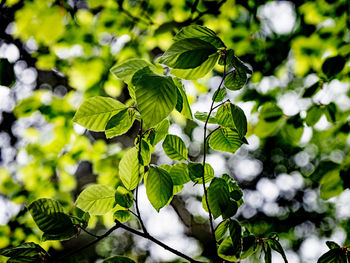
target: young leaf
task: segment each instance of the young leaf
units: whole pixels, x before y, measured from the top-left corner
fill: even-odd
[[[230,236],[232,241],[232,245],[234,249],[235,253],[233,254],[238,258],[239,258],[242,250],[242,231],[241,226],[236,220],[232,219],[231,219],[228,226],[229,228]]]
[[[242,88],[245,84],[247,81],[247,76],[245,71],[240,70],[236,69],[237,70],[234,70],[225,78],[224,85],[227,89],[232,90],[238,90]]]
[[[200,39],[211,44],[217,48],[224,48],[225,46],[221,39],[220,38],[216,36],[215,32],[208,28],[203,26],[197,25],[191,25],[181,29],[176,35],[174,38],[175,42],[183,39],[194,38]]]
[[[128,208],[132,206],[133,202],[133,194],[128,190],[122,186],[118,186],[118,187],[115,192],[115,204],[113,205],[119,205],[125,208]]]
[[[219,108],[216,115],[216,120],[219,125],[227,128],[236,129],[241,138],[242,138],[246,135],[247,131],[247,120],[245,115],[242,109],[239,107],[231,103],[226,103],[219,107]]]
[[[112,137],[121,135],[127,132],[131,127],[135,119],[135,111],[132,109],[125,109],[121,111],[120,111],[109,120],[105,128],[105,133],[107,138],[112,138]]]
[[[173,68],[170,73],[175,76],[184,79],[189,80],[193,80],[198,79],[203,77],[211,71],[215,65],[219,57],[219,53],[215,53],[211,55],[210,55],[208,59],[200,65],[198,67],[191,69],[175,69]]]
[[[131,259],[123,256],[115,256],[108,258],[102,261],[102,263],[134,263],[136,262]]]
[[[95,97],[89,98],[83,101],[75,115],[73,121],[86,128],[93,131],[104,131],[107,124],[111,117],[115,115],[119,112],[127,108],[124,104],[114,99],[106,97],[97,96]]]
[[[139,159],[140,164],[144,165],[142,166],[146,166],[150,163],[151,157],[151,152],[150,147],[147,141],[143,139],[141,141],[141,149]]]
[[[160,209],[165,206],[173,195],[173,184],[170,176],[167,171],[159,167],[151,165],[149,170],[145,177],[145,181],[146,193],[149,200],[158,213]]]
[[[134,148],[129,149],[124,155],[121,160],[119,164],[119,175],[121,180],[126,188],[131,191],[132,190],[136,188],[140,181],[140,171],[141,167],[139,163],[138,153],[138,149],[134,147]]]
[[[209,56],[217,51],[215,47],[209,43],[199,39],[195,38],[186,38],[175,42],[162,56],[159,60],[159,63],[164,64],[172,68],[179,69],[191,69],[200,66],[203,62],[207,60]]]
[[[77,233],[77,229],[73,224],[69,216],[65,214],[63,208],[58,201],[51,199],[42,198],[34,201],[28,206],[28,209],[39,229],[44,232],[43,237],[44,240],[64,240],[68,239],[72,237]]]
[[[186,161],[188,157],[188,151],[185,144],[180,137],[179,137],[175,135],[167,135],[162,145],[164,151],[168,157],[174,160],[182,161]]]
[[[148,138],[150,142],[151,145],[154,146],[164,139],[168,132],[168,131],[170,124],[169,120],[165,119],[155,126],[153,130],[152,129]],[[151,135],[152,133],[153,135],[153,136]]]
[[[152,67],[153,65],[142,59],[129,59],[117,65],[113,66],[110,70],[111,73],[118,78],[124,80],[122,81],[128,82],[132,79],[131,78],[136,72],[145,67]]]
[[[174,108],[177,100],[177,88],[173,82],[171,77],[166,77],[158,75],[151,73],[142,75],[137,83],[135,91],[137,107],[140,112],[142,118],[147,129],[148,128],[153,127],[167,117]]]
[[[92,215],[103,215],[109,212],[113,207],[115,200],[115,193],[114,189],[107,185],[102,185],[93,185],[83,190],[78,197],[76,201],[76,206],[86,212]]]
[[[216,102],[221,102],[224,98],[226,95],[226,90],[224,89],[219,89],[221,90],[216,90],[213,95],[212,100]]]
[[[172,166],[170,171],[169,174],[173,182],[174,186],[177,185],[182,185],[190,181],[188,166],[184,163],[178,163],[173,166]]]
[[[240,148],[240,146],[244,143],[237,132],[233,130],[226,128],[220,128],[212,133],[209,140],[209,145],[212,149],[231,153],[235,153],[236,150]]]

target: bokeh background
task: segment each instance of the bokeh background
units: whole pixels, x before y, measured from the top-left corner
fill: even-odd
[[[350,193],[347,189],[350,185],[349,124],[350,96],[350,2],[346,0],[285,1],[223,0],[219,1],[197,0],[0,0],[0,248],[31,241],[39,243],[54,255],[64,253],[90,240],[89,236],[83,234],[69,241],[40,241],[41,233],[24,207],[39,197],[49,197],[60,201],[67,209],[71,208],[77,195],[89,184],[101,183],[113,186],[120,184],[118,176],[118,163],[126,148],[132,146],[137,132],[137,124],[125,135],[107,140],[103,133],[90,132],[72,122],[73,115],[84,98],[99,95],[112,97],[124,102],[130,98],[125,84],[112,76],[109,70],[115,64],[130,58],[142,58],[154,62],[171,45],[173,36],[181,27],[192,24],[204,25],[215,31],[230,49],[254,70],[248,84],[240,91],[228,91],[227,97],[243,109],[249,120],[248,143],[234,155],[211,151],[207,158],[218,176],[226,172],[237,181],[244,191],[244,203],[236,217],[258,237],[277,231],[290,263],[316,262],[318,257],[327,250],[325,240],[332,240],[341,244],[349,244]],[[148,228],[153,235],[186,254],[195,256],[205,252],[209,233],[206,214],[201,204],[202,187],[189,183],[168,207],[157,213],[148,202],[144,187],[140,188],[140,208]],[[139,262],[177,262],[174,256],[153,244],[118,230],[108,238],[75,258],[70,262],[95,262],[111,255],[122,254],[129,255]],[[221,79],[222,67],[216,66],[213,73],[196,81],[184,81],[186,91],[192,104],[192,111],[208,111],[212,95]],[[179,135],[189,148],[190,158],[195,161],[201,160],[203,126],[199,121],[185,119],[174,112],[171,116],[170,133]],[[102,233],[114,223],[111,214],[102,217],[93,217],[90,222],[91,231]],[[283,111],[282,118],[266,121],[261,115],[262,109],[279,109]],[[163,164],[173,163],[162,153],[160,144],[152,158],[152,163]],[[190,211],[196,224],[189,225],[185,218]],[[245,262],[261,262],[260,253]],[[282,258],[274,253],[272,262],[282,262]]]

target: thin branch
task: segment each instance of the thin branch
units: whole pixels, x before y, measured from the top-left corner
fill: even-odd
[[[203,144],[204,142],[203,151],[203,172],[202,177],[204,193],[209,215],[209,219],[211,230],[211,231],[215,246],[215,251],[217,251],[216,244],[217,244],[215,236],[215,231],[214,229],[212,215],[208,200],[208,196],[207,191],[205,184],[205,179],[204,175],[206,159],[207,145],[207,125],[211,114],[213,110],[214,103],[217,96],[218,95],[222,85],[226,76],[226,56],[224,59],[224,71],[222,79],[214,95],[207,118],[204,125],[204,129]]]
[[[212,108],[212,110],[213,110],[219,107],[227,102],[231,101],[228,99],[227,100],[219,104]]]
[[[202,263],[199,261],[197,261],[188,256],[184,254],[179,251],[172,248],[163,243],[149,234],[147,233],[143,233],[139,231],[127,226],[122,224],[118,221],[116,221],[116,226],[124,229],[136,235],[140,236],[149,240],[157,244],[167,250],[175,254],[176,255],[185,259],[192,263]]]
[[[89,247],[92,246],[101,240],[105,238],[111,234],[114,231],[120,227],[120,225],[118,224],[109,229],[106,233],[100,236],[93,241],[81,247],[66,254],[56,260],[51,261],[54,263],[56,262],[60,262],[64,259],[70,256],[78,253],[83,250],[84,250]]]

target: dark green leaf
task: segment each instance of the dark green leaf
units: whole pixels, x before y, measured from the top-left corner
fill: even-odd
[[[267,239],[267,241],[269,244],[271,248],[272,249],[279,253],[282,257],[285,263],[288,263],[288,261],[286,257],[285,253],[281,245],[277,239],[269,238],[271,239]]]
[[[271,247],[268,245],[270,244],[264,243],[265,250],[265,254],[264,259],[265,259],[265,263],[272,263],[272,258]]]
[[[326,244],[330,250],[331,249],[340,248],[340,246],[336,243],[332,241],[326,241]]]
[[[145,177],[145,184],[147,196],[153,207],[158,211],[167,204],[173,195],[173,184],[169,173],[165,170],[159,167],[151,165],[149,170]]]
[[[239,107],[231,103],[225,103],[221,106],[220,106],[217,112],[216,116],[216,120],[219,125],[224,127],[227,128],[236,129],[238,132],[241,138],[242,138],[246,135],[247,131],[247,120],[245,115],[242,109]]]
[[[225,220],[223,221],[216,227],[215,232],[215,237],[217,241],[219,241],[224,238],[226,234],[228,229],[229,221]]]
[[[86,212],[75,206],[72,212],[73,216],[71,216],[71,221],[72,219],[73,224],[78,225],[79,225],[83,228],[85,228],[89,225],[88,224],[90,218],[90,214]]]
[[[320,88],[322,85],[319,81],[315,83],[309,87],[305,89],[305,90],[302,96],[304,98],[312,97]]]
[[[340,248],[335,248],[330,250],[324,254],[318,259],[317,263],[346,263],[347,261],[344,251]]]
[[[10,86],[15,82],[16,78],[14,71],[14,65],[10,63],[7,59],[1,58],[0,61],[0,85],[3,86]]]
[[[27,242],[29,243],[24,243],[16,247],[0,249],[0,255],[7,257],[32,257],[36,256],[40,254],[46,254],[46,251],[40,246],[39,245],[32,242]]]
[[[337,108],[334,102],[332,102],[327,105],[326,104],[325,110],[325,114],[327,118],[328,121],[331,122],[336,122],[336,118]]]
[[[261,109],[260,113],[259,118],[262,119],[267,122],[275,122],[279,120],[283,116],[283,112],[276,104],[272,103],[266,103]]]
[[[217,51],[215,47],[209,43],[199,39],[195,38],[185,38],[187,39],[182,39],[174,43],[162,56],[159,60],[159,63],[164,64],[172,68],[179,69],[192,69],[197,67],[207,60],[209,56]]]
[[[42,198],[36,200],[29,205],[28,209],[39,229],[44,232],[43,237],[44,240],[64,240],[68,239],[72,237],[77,233],[77,229],[73,224],[69,216],[65,214],[63,208],[58,201],[51,199]]]
[[[189,175],[190,179],[195,183],[199,183],[202,184],[203,182],[202,176],[203,172],[203,165],[200,163],[189,162],[188,167],[189,171]],[[206,183],[210,181],[211,181],[214,176],[214,171],[212,167],[207,163],[205,164],[204,173],[204,182]]]
[[[254,253],[257,249],[256,237],[252,235],[246,235],[248,236],[244,236],[242,240],[242,253],[240,258],[243,259],[247,258],[248,257]]]
[[[233,255],[239,258],[242,250],[242,232],[241,225],[234,219],[230,219],[228,227],[229,227],[229,231],[232,242],[232,245],[233,249],[235,252]]]
[[[305,120],[305,121],[308,126],[313,126],[318,122],[321,117],[323,113],[323,111],[320,107],[319,105],[313,105],[307,110],[307,114]]]
[[[330,57],[325,60],[322,65],[322,72],[330,79],[334,77],[343,70],[344,66],[345,66],[346,60],[345,58],[339,55],[338,56]]]
[[[133,194],[128,190],[122,186],[118,186],[118,187],[115,192],[115,205],[119,205],[125,208],[128,208],[132,206],[133,202]]]
[[[119,222],[124,223],[131,219],[132,217],[131,213],[129,211],[123,210],[118,210],[114,213],[113,218],[114,220],[118,220]]]
[[[232,242],[231,237],[229,237],[223,241],[220,245],[218,249],[218,255],[222,258],[230,262],[233,262],[239,260],[237,259],[240,259],[235,256],[237,252],[236,253],[236,249],[234,246]]]
[[[245,71],[238,70],[234,70],[225,78],[224,85],[225,87],[230,90],[238,90],[242,88],[245,84],[247,81],[247,76]]]

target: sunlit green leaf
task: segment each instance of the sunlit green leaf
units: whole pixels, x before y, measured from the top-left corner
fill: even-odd
[[[139,159],[140,164],[147,166],[150,162],[151,158],[151,154],[150,147],[147,141],[143,139],[141,141],[141,145],[137,147],[141,147],[141,149]]]
[[[203,62],[207,60],[209,56],[217,51],[217,50],[214,46],[207,42],[196,38],[186,38],[175,42],[162,56],[159,60],[159,63],[164,64],[172,68],[179,69],[191,69],[200,66]]]
[[[190,181],[188,166],[184,163],[178,163],[171,167],[169,174],[173,182],[174,186],[177,185],[182,185]]]
[[[139,70],[145,67],[152,67],[152,65],[148,62],[142,59],[136,59],[132,58],[134,59],[129,59],[121,63],[114,66],[110,69],[111,73],[117,77],[117,78],[121,79],[126,82],[129,82],[134,74]]]
[[[202,184],[203,182],[202,173],[203,175],[203,165],[200,163],[190,162],[188,163],[189,175],[190,179],[195,183],[199,183]],[[206,163],[205,165],[204,172],[204,183],[206,183],[212,180],[214,176],[214,169],[212,168],[210,164]]]
[[[188,151],[185,144],[180,137],[179,137],[175,135],[167,135],[162,145],[164,151],[168,157],[174,160],[183,161],[187,160]]]
[[[219,89],[221,90],[216,90],[213,95],[212,100],[214,100],[216,102],[221,102],[224,98],[226,95],[226,90],[224,89]]]
[[[234,70],[225,78],[224,85],[225,87],[230,90],[238,90],[242,88],[245,84],[247,81],[247,77],[246,72],[239,70]]]
[[[170,77],[166,77],[158,75],[151,73],[147,74],[144,74],[139,80],[136,85],[136,91],[135,89],[137,107],[140,112],[146,128],[153,127],[167,117],[174,108],[176,103],[177,93],[177,88]]]
[[[173,195],[173,184],[169,173],[165,170],[159,167],[151,165],[149,170],[145,177],[145,184],[147,196],[153,207],[159,212],[160,209],[165,206]]]
[[[112,117],[108,122],[105,129],[105,133],[107,138],[112,138],[112,137],[121,135],[127,132],[131,127],[135,119],[135,111],[132,109],[124,109]]]
[[[114,99],[106,97],[97,96],[84,100],[78,109],[73,119],[73,121],[86,128],[93,131],[104,131],[109,120],[115,115],[119,112],[128,108],[124,104]]]
[[[124,223],[128,221],[132,218],[132,216],[130,212],[125,210],[117,210],[114,214],[113,216],[114,220],[118,220],[119,222]]]
[[[216,227],[215,232],[215,237],[217,241],[219,241],[224,238],[228,230],[228,225],[229,221],[225,220],[223,221]]]
[[[194,115],[194,117],[198,120],[205,122],[206,122],[208,115],[208,113],[206,112],[196,112]],[[208,120],[208,123],[212,123],[213,124],[217,123],[215,116],[216,116],[216,112],[212,112]]]
[[[218,124],[221,126],[228,128],[236,129],[238,132],[241,138],[242,138],[246,135],[247,131],[247,120],[245,115],[242,109],[236,105],[235,105],[231,103],[226,103],[219,107],[219,108],[215,117]]]
[[[181,29],[176,35],[174,38],[175,41],[182,40],[182,39],[195,38],[200,39],[211,44],[217,48],[221,48],[225,47],[224,43],[221,40],[221,39],[216,36],[215,32],[208,28],[203,26],[197,25],[191,25]]]
[[[113,207],[115,200],[115,190],[107,185],[92,185],[81,192],[76,201],[76,206],[92,215],[103,215],[109,212]]]
[[[187,118],[190,119],[192,119],[192,113],[184,87],[180,79],[176,78],[174,78],[174,82],[178,89],[177,98],[177,102],[176,107],[177,111],[178,111]]]
[[[128,190],[132,190],[136,188],[140,181],[140,169],[141,167],[139,163],[138,153],[138,149],[134,147],[134,148],[129,149],[123,156],[119,164],[119,174],[120,178],[124,185]]]
[[[226,152],[235,153],[237,149],[238,150],[243,143],[244,143],[237,132],[231,129],[225,128],[220,128],[212,133],[209,140],[209,145],[212,149]]]

